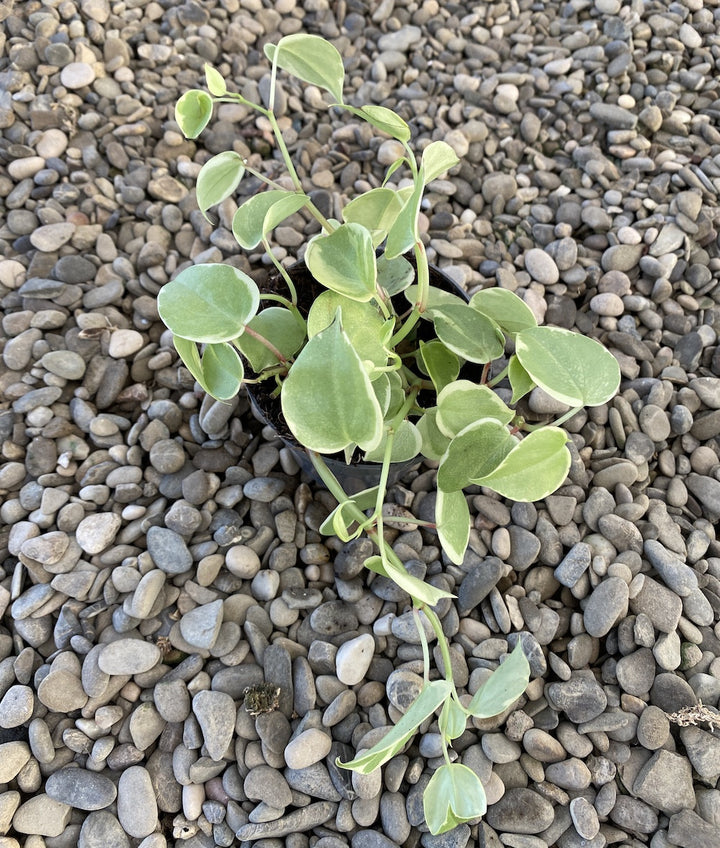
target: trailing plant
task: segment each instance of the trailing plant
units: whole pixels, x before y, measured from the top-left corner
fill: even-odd
[[[352,106],[343,100],[344,68],[335,46],[314,35],[294,34],[264,48],[271,65],[268,105],[252,102],[231,90],[219,71],[206,65],[207,90],[188,90],[176,105],[176,120],[187,138],[197,138],[209,123],[215,103],[244,104],[268,121],[292,188],[277,183],[231,149],[215,155],[201,167],[196,186],[197,202],[202,214],[234,194],[245,174],[255,176],[263,188],[240,205],[232,220],[232,232],[242,248],[252,251],[262,245],[287,286],[287,294],[262,293],[247,274],[227,264],[189,265],[161,289],[157,305],[185,365],[204,390],[218,399],[231,399],[243,384],[268,384],[279,397],[284,420],[339,505],[320,528],[346,542],[366,533],[379,551],[365,562],[368,569],[389,578],[409,594],[419,617],[425,616],[436,635],[444,658],[445,678],[429,680],[429,653],[421,625],[427,681],[419,697],[380,743],[344,766],[366,773],[399,752],[436,710],[447,762],[434,773],[425,793],[425,816],[433,834],[481,816],[486,807],[481,782],[469,768],[449,760],[448,745],[464,731],[467,716],[486,717],[498,714],[520,697],[529,679],[528,663],[519,645],[466,706],[454,687],[447,641],[433,607],[450,594],[411,575],[385,539],[383,508],[391,463],[424,458],[437,463],[436,531],[447,559],[461,565],[469,540],[471,520],[463,489],[483,485],[512,500],[533,501],[549,495],[562,484],[571,465],[566,433],[558,426],[584,407],[603,404],[616,393],[620,375],[616,360],[596,341],[564,329],[540,326],[523,299],[503,288],[484,289],[467,299],[430,285],[429,267],[418,218],[425,187],[459,162],[452,148],[442,140],[430,141],[415,158],[409,125],[391,109],[376,105]],[[305,192],[273,110],[279,68],[328,93],[334,108],[349,112],[400,143],[403,152],[387,170],[384,184],[352,198],[343,209],[342,222],[326,218]],[[308,242],[303,259],[321,290],[304,313],[291,274],[273,255],[269,236],[280,223],[301,210],[316,219],[321,231]],[[356,494],[346,493],[324,459],[333,454],[358,456],[379,464],[379,484]],[[530,425],[516,412],[515,405],[537,385],[570,410],[546,426]],[[410,178],[401,188],[390,182],[400,169]],[[494,389],[506,379],[510,389],[503,400]],[[481,378],[471,380],[466,364],[474,365]]]

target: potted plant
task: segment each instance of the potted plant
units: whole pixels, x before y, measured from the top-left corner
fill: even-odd
[[[410,145],[411,129],[401,117],[381,105],[352,106],[343,101],[344,63],[335,47],[320,37],[296,33],[264,47],[272,69],[267,107],[232,92],[219,72],[206,65],[207,90],[188,90],[176,105],[176,119],[186,137],[195,139],[209,123],[215,103],[242,103],[267,119],[292,186],[284,187],[251,166],[234,151],[219,152],[204,164],[197,179],[197,203],[203,213],[233,194],[246,172],[259,179],[263,189],[240,205],[231,226],[240,246],[251,251],[262,244],[275,265],[286,290],[261,293],[253,280],[235,267],[222,264],[190,265],[160,290],[157,306],[184,363],[203,389],[218,399],[232,398],[245,383],[277,399],[288,430],[339,504],[321,528],[347,542],[365,532],[378,547],[365,566],[400,586],[412,597],[425,659],[425,686],[414,703],[381,742],[343,766],[367,773],[397,754],[436,711],[447,762],[434,772],[424,796],[425,817],[432,834],[440,833],[485,813],[485,795],[478,777],[468,767],[450,760],[447,746],[464,731],[468,716],[483,718],[500,714],[522,695],[529,678],[529,666],[519,644],[472,699],[460,697],[453,683],[449,649],[434,607],[450,594],[411,576],[384,538],[384,504],[391,464],[424,458],[438,463],[435,529],[447,560],[460,565],[468,544],[471,520],[463,489],[471,485],[486,487],[512,500],[533,501],[549,495],[563,483],[571,463],[566,434],[559,425],[585,406],[603,405],[616,393],[620,376],[616,359],[596,341],[563,329],[539,326],[532,312],[516,294],[498,287],[481,290],[468,300],[447,286],[431,285],[431,272],[417,223],[425,187],[459,162],[453,150],[443,140],[428,143],[418,160]],[[325,218],[302,187],[273,110],[278,69],[328,92],[334,108],[348,111],[399,142],[404,153],[388,168],[385,183],[351,199],[343,210],[343,222]],[[305,249],[306,276],[299,279],[274,258],[268,239],[280,222],[302,209],[321,225]],[[514,405],[537,385],[570,409],[545,426],[526,424]],[[328,463],[336,455],[377,463],[377,481],[359,492],[346,492]],[[435,632],[443,655],[444,678],[431,680],[425,623]],[[401,168],[411,177],[405,186],[396,188],[389,181]],[[496,389],[504,380],[508,386],[501,397]]]

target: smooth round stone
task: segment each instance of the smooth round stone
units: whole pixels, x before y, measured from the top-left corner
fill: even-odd
[[[542,763],[550,763],[562,761],[568,755],[560,742],[545,731],[538,728],[530,728],[524,735],[522,739],[522,744],[526,752],[535,759]]]
[[[226,567],[230,573],[242,579],[252,580],[259,571],[261,567],[260,557],[253,549],[243,545],[236,545],[228,549],[225,558]]]
[[[31,750],[27,743],[23,741],[10,741],[0,745],[0,784],[6,784],[13,780],[29,760],[31,755]]]
[[[43,793],[34,796],[21,805],[13,817],[13,828],[20,833],[51,837],[59,837],[69,822],[73,807],[50,798],[47,794]]]
[[[68,255],[60,258],[55,264],[53,271],[54,276],[59,280],[66,283],[86,283],[92,281],[95,277],[97,273],[96,266],[89,260],[81,256],[75,255]]]
[[[666,549],[664,545],[654,539],[646,539],[643,547],[645,555],[661,577],[666,586],[682,597],[685,597],[698,588],[698,581],[697,574],[676,555]]]
[[[39,364],[51,373],[68,380],[80,380],[84,376],[86,368],[86,363],[80,355],[72,351],[51,351],[43,355]]]
[[[108,355],[115,359],[120,359],[131,356],[136,353],[144,346],[145,342],[142,334],[135,330],[127,329],[120,329],[114,331],[111,335],[108,347]]]
[[[288,768],[295,769],[305,768],[324,759],[330,752],[332,745],[332,739],[330,735],[317,728],[309,728],[290,741],[285,750],[285,760]]]
[[[195,695],[192,702],[192,709],[202,731],[208,756],[213,760],[221,760],[232,740],[236,717],[235,705],[232,697],[225,692],[204,690]]]
[[[104,550],[113,542],[122,522],[121,517],[114,513],[107,512],[103,513],[95,513],[87,516],[81,520],[76,529],[76,540],[84,552],[91,555],[97,554]]]
[[[186,613],[180,620],[180,631],[184,640],[194,647],[204,650],[209,650],[214,646],[219,634],[223,619],[223,601],[219,599],[210,603],[199,606]]]
[[[118,782],[117,795],[117,815],[120,823],[127,834],[138,839],[142,839],[152,833],[157,826],[158,810],[153,786],[149,772],[143,766],[133,765],[123,771]]]
[[[52,774],[47,780],[45,788],[47,793],[51,798],[81,810],[92,811],[103,809],[113,803],[117,795],[116,785],[107,777],[98,773],[75,767],[66,767]]]
[[[17,684],[9,687],[0,701],[0,727],[7,729],[21,726],[31,718],[33,712],[35,700],[33,691],[29,686]]]
[[[406,712],[414,701],[418,696],[423,687],[423,680],[421,676],[412,672],[401,669],[397,669],[390,674],[386,683],[386,689],[388,698],[391,704],[402,713]]]
[[[559,281],[559,270],[555,262],[550,255],[540,248],[532,248],[524,254],[525,268],[528,272],[535,280],[544,285],[551,285]]]
[[[287,781],[279,771],[266,765],[260,765],[251,769],[245,779],[243,787],[246,795],[251,800],[263,802],[277,809],[283,809],[292,803],[292,793]]]
[[[600,316],[617,317],[623,314],[625,308],[622,300],[618,295],[611,292],[606,292],[595,295],[590,301],[590,309]]]
[[[369,668],[375,652],[375,640],[371,634],[363,634],[342,644],[336,655],[336,674],[339,680],[346,685],[353,686],[361,682],[365,676]]]
[[[179,443],[171,439],[161,439],[153,444],[149,453],[150,462],[154,469],[163,474],[172,474],[183,468],[186,460],[185,452]]]
[[[83,62],[71,62],[62,69],[60,78],[62,85],[69,89],[74,90],[82,88],[91,85],[94,81],[96,77],[95,71],[91,65]]]
[[[38,155],[46,159],[59,157],[66,151],[68,144],[68,139],[65,133],[55,127],[44,131],[38,140],[35,146]]]
[[[639,718],[637,729],[637,739],[644,748],[653,751],[662,747],[668,740],[670,733],[670,723],[665,712],[657,706],[649,705],[643,711]]]
[[[159,647],[152,643],[140,639],[127,638],[117,640],[104,646],[98,656],[98,665],[101,671],[110,675],[129,675],[140,674],[148,671],[160,662],[162,655]]]
[[[91,812],[83,822],[78,841],[78,848],[130,848],[130,840],[117,819],[112,813],[102,810],[101,811]]]
[[[44,159],[39,156],[28,156],[13,160],[8,164],[7,169],[9,176],[16,181],[20,181],[34,176],[42,170],[46,164]]]
[[[159,714],[167,721],[171,723],[177,723],[185,721],[190,713],[191,703],[186,683],[182,680],[161,681],[156,684],[153,691],[154,702]]]
[[[536,834],[542,832],[552,824],[554,816],[552,804],[537,793],[529,789],[523,788],[511,788],[494,804],[488,808],[485,818],[488,824],[497,831],[519,834]]]
[[[42,252],[47,253],[52,253],[56,251],[70,240],[74,234],[76,230],[75,224],[69,223],[54,223],[41,226],[34,231],[30,236],[30,241],[33,247]]]
[[[249,481],[244,485],[243,490],[244,495],[249,499],[266,503],[272,502],[277,496],[281,494],[285,487],[285,481],[279,478],[265,477],[257,477]]]
[[[146,536],[147,550],[156,566],[167,574],[178,574],[188,571],[192,566],[192,556],[185,542],[181,536],[170,529],[154,526],[148,529]]]
[[[545,776],[547,781],[566,790],[577,791],[585,789],[590,785],[591,779],[591,775],[590,771],[583,761],[577,758],[570,758],[561,762],[548,764],[545,770]]]
[[[664,442],[669,436],[671,431],[671,427],[669,419],[665,411],[655,404],[646,404],[640,411],[638,419],[642,431],[655,442]]]
[[[575,673],[570,680],[551,683],[548,687],[548,693],[549,697],[556,708],[564,711],[571,722],[580,723],[592,720],[601,714],[607,705],[607,697],[604,691],[594,678]]]
[[[583,621],[587,634],[599,638],[606,635],[621,617],[627,613],[628,606],[629,592],[627,583],[619,577],[606,577],[594,590],[586,602],[583,612]]]
[[[583,797],[579,797],[573,799],[570,803],[570,815],[576,830],[581,837],[585,840],[592,840],[599,832],[600,824],[597,811],[589,801]]]
[[[83,708],[87,702],[88,696],[83,690],[80,679],[70,672],[63,669],[58,669],[50,672],[43,680],[38,688],[38,699],[51,711],[61,713],[69,713]]]

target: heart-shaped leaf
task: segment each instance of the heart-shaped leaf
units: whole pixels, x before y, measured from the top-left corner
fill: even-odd
[[[394,112],[386,107],[375,105],[366,105],[358,109],[352,108],[349,110],[358,116],[363,118],[374,127],[403,142],[409,141],[411,136],[410,126],[398,115]]]
[[[283,414],[295,438],[304,446],[320,453],[330,454],[344,450],[349,444],[357,444],[364,450],[370,450],[379,442],[382,435],[382,412],[365,369],[342,327],[339,311],[335,321],[327,328],[310,339],[300,353],[283,384],[281,398]]]
[[[435,461],[440,461],[447,450],[450,443],[450,438],[445,435],[437,426],[437,407],[428,408],[416,424],[422,438],[422,445],[421,452],[426,458]]]
[[[333,45],[322,37],[303,33],[296,33],[282,37],[277,45],[266,44],[264,49],[266,55],[273,63],[305,82],[319,87],[329,92],[338,104],[342,104],[343,98],[344,67],[341,55]]]
[[[346,223],[358,223],[370,231],[374,248],[383,242],[403,207],[404,202],[401,196],[395,191],[385,188],[375,188],[354,198],[343,208],[343,217]]]
[[[376,258],[371,235],[367,229],[359,224],[349,223],[340,226],[328,235],[317,236],[309,242],[305,256],[305,261],[314,278],[327,288],[354,300],[361,301],[370,301],[376,295]]]
[[[414,245],[419,237],[417,224],[422,196],[423,186],[419,181],[404,204],[388,234],[385,250],[385,254],[390,258],[394,258],[408,252]]]
[[[437,423],[442,432],[452,438],[471,424],[482,418],[495,418],[502,424],[508,424],[516,414],[486,385],[478,385],[466,380],[455,380],[440,391],[437,401],[438,411]]]
[[[192,139],[197,138],[209,122],[212,115],[213,103],[211,96],[205,91],[194,89],[183,94],[179,99],[175,107],[175,118],[185,138]]]
[[[522,695],[529,682],[530,670],[529,664],[522,649],[522,645],[519,640],[516,646],[507,658],[492,674],[475,694],[467,708],[470,713],[476,717],[481,719],[493,717],[502,713]]]
[[[511,402],[516,403],[536,386],[532,378],[523,367],[515,354],[510,357],[508,365],[508,376],[512,389],[512,395]]]
[[[244,202],[237,210],[233,218],[232,229],[234,235],[240,246],[247,250],[251,250],[258,246],[266,234],[273,227],[266,228],[266,222],[269,211],[277,204],[283,204],[281,208],[285,214],[281,217],[280,221],[292,214],[300,208],[307,202],[307,198],[292,192],[281,190],[270,190],[255,195]]]
[[[424,603],[433,608],[442,598],[451,598],[454,596],[445,590],[437,588],[411,575],[400,561],[394,562],[391,558],[383,562],[381,556],[370,556],[364,563],[366,568],[389,579],[406,592],[418,603]]]
[[[561,486],[569,470],[571,458],[566,446],[567,434],[559,427],[547,427],[530,433],[519,442],[491,472],[483,474],[470,474],[470,481],[475,484],[489,487],[500,494],[517,501],[528,502],[542,499]]]
[[[448,170],[458,164],[460,160],[450,145],[443,141],[431,142],[423,151],[422,158],[422,178],[425,185],[440,176]]]
[[[433,309],[432,315],[437,335],[444,345],[466,360],[482,364],[490,362],[503,354],[505,338],[495,322],[465,304],[446,304]]]
[[[458,565],[462,564],[468,543],[471,526],[471,520],[469,510],[464,493],[460,490],[446,492],[438,488],[436,496],[436,506],[435,510],[437,531],[443,550],[454,564]]]
[[[199,209],[207,220],[206,211],[212,206],[220,203],[234,192],[243,177],[245,169],[242,158],[233,151],[225,151],[213,157],[203,165],[198,176],[196,187],[196,197]]]
[[[412,459],[418,455],[422,446],[422,438],[416,427],[409,421],[405,420],[400,423],[394,436],[390,460],[392,462],[402,462]],[[388,434],[386,430],[380,443],[377,447],[365,454],[365,461],[382,462],[384,455]]]
[[[438,488],[447,493],[463,489],[473,481],[491,472],[499,466],[512,450],[517,441],[500,421],[494,418],[484,418],[468,426],[452,439],[445,454],[442,458],[438,469],[437,482]]]
[[[508,290],[497,287],[493,287],[476,292],[470,300],[470,306],[493,320],[505,332],[512,336],[525,329],[536,326],[537,322],[533,313],[520,297]]]
[[[429,289],[426,310],[423,317],[432,318],[434,311],[448,305],[461,306],[467,308],[468,304],[459,296],[443,290],[432,285]],[[410,304],[414,305],[417,301],[419,289],[417,285],[412,285],[407,288],[404,293],[406,298]]]
[[[350,503],[354,505],[358,509],[363,511],[372,509],[375,505],[377,498],[377,487],[373,487],[359,492],[337,506],[323,522],[318,531],[323,535],[337,535],[335,514],[342,508],[342,512],[348,511]],[[343,514],[343,520],[345,523],[346,533],[353,520],[346,520]]]
[[[234,349],[228,343],[207,344],[201,359],[198,352],[197,343],[174,335],[173,342],[179,354],[193,376],[207,393],[219,400],[226,400],[234,397],[239,391],[244,375],[242,362]]]
[[[223,76],[214,68],[210,65],[206,63],[204,66],[206,80],[206,84],[211,94],[217,97],[223,97],[227,92],[227,87]]]
[[[427,343],[420,341],[420,357],[425,370],[434,384],[436,392],[440,393],[443,389],[457,379],[460,369],[460,362],[457,356],[438,340],[433,340]]]
[[[484,789],[477,775],[466,766],[460,763],[453,763],[440,766],[434,773],[425,789],[423,797],[423,809],[426,822],[433,836],[445,833],[462,823],[480,818],[487,811],[487,803]]]
[[[221,264],[208,264],[189,266],[160,289],[157,302],[160,316],[168,328],[176,335],[198,342],[214,343],[233,340],[242,334],[245,326],[257,311],[259,303],[259,292],[256,284],[250,277],[232,266]]]
[[[415,277],[414,267],[401,255],[390,260],[384,253],[377,260],[377,283],[389,296],[393,296],[407,289]]]
[[[289,359],[301,348],[305,338],[305,328],[301,319],[287,309],[280,307],[269,307],[260,312],[248,322],[247,326],[271,343],[285,359]],[[259,340],[248,333],[245,333],[233,342],[248,361],[255,373],[260,373],[265,369],[276,365],[280,362],[274,352]]]
[[[615,357],[598,342],[588,337],[561,328],[542,326],[522,330],[516,337],[516,354],[521,364],[533,380],[553,398],[572,407],[597,406],[606,403],[617,391],[620,380],[619,366]]]
[[[333,291],[321,292],[312,304],[308,317],[308,336],[311,338],[331,324],[339,307],[342,317],[342,324],[354,349],[362,361],[370,362],[374,368],[387,365],[388,355],[387,345],[392,328],[383,318],[374,304],[355,300]]]
[[[438,722],[439,728],[442,735],[451,740],[457,738],[462,735],[466,728],[468,716],[462,706],[451,696],[444,702]]]
[[[362,774],[369,774],[400,752],[425,720],[430,717],[450,693],[451,685],[446,679],[427,683],[418,696],[395,726],[372,748],[348,763],[343,763],[338,758],[336,762],[338,766],[356,771]]]

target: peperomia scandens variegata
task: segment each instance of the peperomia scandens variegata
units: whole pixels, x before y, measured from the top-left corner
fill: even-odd
[[[602,406],[617,392],[620,376],[617,360],[594,339],[563,329],[539,325],[531,308],[515,292],[495,287],[479,290],[470,299],[433,286],[419,221],[425,188],[459,163],[454,150],[442,140],[430,140],[418,157],[410,144],[411,128],[399,114],[383,106],[344,103],[344,62],[334,45],[318,36],[296,33],[264,47],[271,71],[267,105],[246,100],[217,69],[205,66],[207,90],[190,90],[179,99],[174,116],[186,137],[196,139],[210,123],[216,103],[241,105],[265,120],[288,176],[280,184],[233,150],[217,153],[203,164],[196,183],[196,201],[203,216],[236,194],[248,174],[262,188],[236,207],[231,230],[241,248],[252,252],[262,247],[285,284],[287,291],[260,292],[250,276],[227,264],[188,265],[159,290],[158,309],[189,372],[204,391],[220,399],[232,398],[243,384],[269,383],[279,396],[284,421],[339,504],[320,529],[346,542],[366,533],[377,548],[366,564],[368,570],[392,580],[411,597],[419,625],[422,617],[435,634],[443,657],[444,677],[431,681],[424,624],[418,627],[425,658],[425,685],[415,702],[381,741],[342,766],[367,774],[403,750],[425,722],[436,720],[446,762],[434,772],[424,795],[425,819],[434,835],[483,815],[486,802],[481,780],[470,768],[449,758],[449,745],[465,731],[467,720],[501,714],[522,696],[529,679],[529,665],[519,644],[472,698],[456,691],[447,640],[434,607],[451,593],[411,575],[386,540],[383,511],[390,463],[425,459],[438,467],[434,529],[447,561],[462,565],[471,536],[471,519],[464,489],[480,486],[516,501],[540,500],[558,489],[566,479],[571,459],[562,423],[587,406]],[[387,169],[383,184],[347,199],[340,221],[328,217],[316,206],[298,174],[273,108],[280,70],[326,93],[329,107],[349,114],[399,142],[401,153]],[[319,231],[306,244],[304,260],[318,288],[309,307],[300,297],[290,272],[275,258],[270,241],[273,231],[293,214],[315,219]],[[346,493],[323,459],[333,453],[379,463],[379,484],[360,492]],[[518,403],[537,386],[568,409],[556,419],[530,425],[518,410]]]

